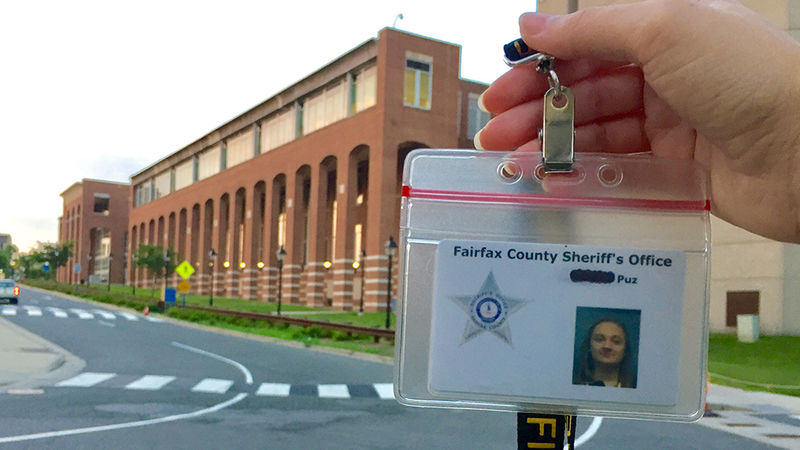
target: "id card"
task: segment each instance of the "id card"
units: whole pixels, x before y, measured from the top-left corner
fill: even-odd
[[[401,205],[399,301],[397,307],[395,395],[399,402],[412,406],[479,409],[683,421],[697,420],[703,413],[708,331],[709,207],[706,173],[693,161],[634,155],[577,154],[571,173],[542,175],[540,154],[426,149],[411,151],[405,162]]]
[[[430,359],[430,389],[436,393],[490,394],[540,398],[625,402],[673,406],[678,398],[680,342],[684,285],[685,261],[683,252],[588,246],[455,240],[446,239],[439,243],[436,256],[436,273]]]

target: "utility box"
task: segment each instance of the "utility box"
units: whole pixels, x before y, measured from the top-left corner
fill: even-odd
[[[759,316],[755,314],[741,314],[737,316],[737,328],[738,340],[741,342],[751,343],[757,341],[759,337]]]

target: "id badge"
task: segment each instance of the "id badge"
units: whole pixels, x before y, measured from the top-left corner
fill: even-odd
[[[401,217],[401,300],[398,318],[394,393],[401,403],[414,406],[463,408],[688,421],[702,416],[708,323],[709,209],[705,173],[691,161],[654,158],[648,155],[577,154],[571,173],[544,174],[539,154],[424,149],[412,152],[406,160]]]

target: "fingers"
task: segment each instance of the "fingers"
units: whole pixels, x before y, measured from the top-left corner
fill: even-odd
[[[575,134],[575,152],[629,153],[645,152],[651,149],[643,127],[644,117],[641,115],[624,117],[599,123],[593,123],[577,128]]]
[[[544,74],[536,72],[536,64],[529,64],[515,67],[496,80],[481,96],[481,102],[485,110],[494,114],[499,114],[513,107],[542,97],[549,87],[547,78]],[[555,67],[561,83],[570,86],[590,76],[619,67],[619,63],[584,59],[573,61],[556,61]]]
[[[643,128],[644,117],[640,115],[624,117],[598,123],[593,123],[575,128],[575,152],[614,153],[631,153],[646,152],[651,149]],[[541,152],[541,142],[537,137],[520,145],[515,151],[520,152]]]
[[[637,68],[628,66],[617,70],[601,78],[584,80],[573,87],[575,99],[575,122],[577,126],[627,115],[638,114],[642,109],[642,97],[643,81],[641,73]],[[543,106],[541,99],[518,105],[492,119],[476,137],[476,145],[484,149],[501,150],[510,150],[536,138],[542,119]]]
[[[599,8],[588,8],[572,14],[552,16],[543,14],[531,13],[522,15],[519,21],[522,38],[530,47],[559,58],[571,60],[583,58],[588,58],[626,63],[642,64],[641,56],[638,51],[639,43],[643,30],[647,29],[657,7],[653,2],[636,2],[628,4],[616,5]]]

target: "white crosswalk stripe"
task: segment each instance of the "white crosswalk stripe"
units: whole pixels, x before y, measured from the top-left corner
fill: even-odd
[[[163,320],[158,318],[147,315],[149,316],[144,316],[144,318],[148,321],[155,323],[159,323],[164,321]]]
[[[56,318],[67,318],[68,316],[69,315],[65,311],[58,308],[52,307],[48,307],[48,308]]]
[[[168,376],[146,375],[132,382],[125,386],[125,389],[140,390],[158,390],[165,386],[177,378],[173,376]]]
[[[121,380],[117,381],[112,380],[119,375],[115,373],[93,372],[84,372],[54,385],[58,387],[79,387],[90,388],[110,380],[110,382],[103,384],[102,388],[120,388],[132,391],[156,391],[166,388],[178,378],[174,376],[162,375],[148,375],[140,376],[132,381],[133,377],[123,376]],[[315,396],[321,399],[354,399],[352,398],[390,400],[394,399],[392,383],[377,383],[372,385],[358,384],[354,385],[340,384],[317,384]],[[292,384],[286,383],[264,383],[260,384],[254,396],[267,397],[284,397],[313,395],[309,385],[299,385],[299,389],[293,394],[292,389]],[[234,380],[213,378],[204,378],[192,386],[190,391],[201,393],[223,394],[229,391],[234,385]],[[177,386],[190,386],[185,378],[179,383],[175,383],[173,388],[181,389]],[[375,395],[371,392],[370,385],[374,389]]]
[[[190,390],[194,392],[215,393],[224,393],[233,385],[233,381],[229,380],[212,378],[205,378]]]
[[[113,314],[109,312],[103,310],[95,309],[96,310],[92,310],[92,312],[101,316],[105,319],[110,320],[115,320],[116,316]]]
[[[24,306],[23,308],[26,310],[29,316],[42,316],[42,311],[39,307],[31,306]]]
[[[118,311],[117,314],[130,321],[137,321],[138,317],[135,315],[131,313],[127,312]]]
[[[346,384],[328,384],[326,385],[318,385],[318,394],[320,398],[338,398],[345,399],[350,398],[350,394]]]
[[[116,376],[114,373],[104,373],[84,372],[72,378],[57,383],[56,386],[63,387],[90,387],[100,383]]]
[[[0,309],[0,313],[3,315],[10,316],[15,316],[17,313],[17,308],[15,307],[2,307],[4,308]]]
[[[262,383],[256,393],[257,396],[267,396],[288,397],[290,392],[291,386],[290,384],[274,383]]]
[[[69,309],[79,317],[77,318],[84,319],[93,319],[94,315],[91,314],[86,311],[85,310],[72,308],[73,309]]]
[[[380,398],[385,400],[390,399],[394,399],[393,383],[377,383],[372,385]]]

